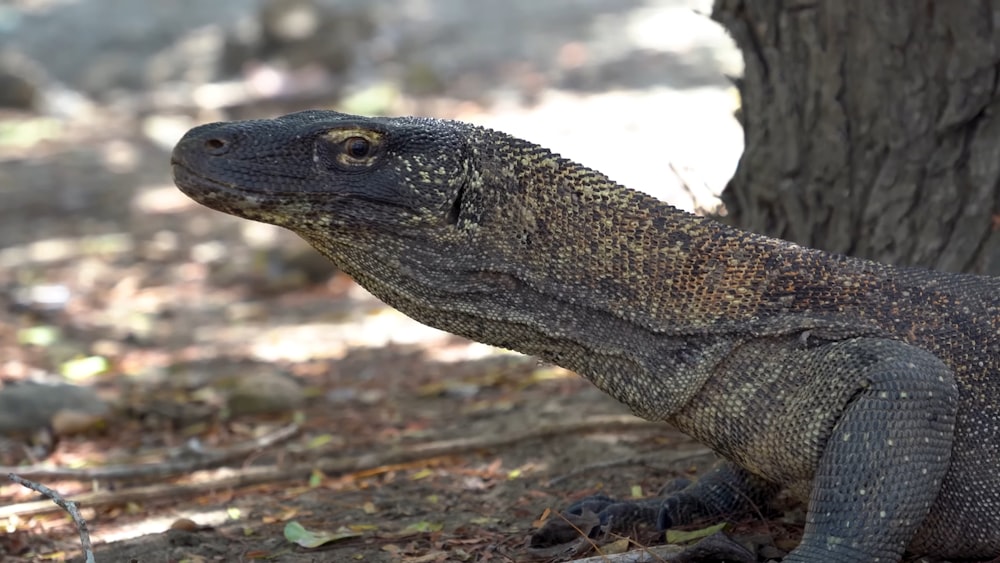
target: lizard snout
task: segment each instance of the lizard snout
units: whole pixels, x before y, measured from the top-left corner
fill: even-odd
[[[174,149],[172,156],[172,162],[182,162],[189,159],[210,156],[223,156],[229,153],[236,144],[236,136],[224,127],[210,126],[202,126],[191,130],[183,136]]]

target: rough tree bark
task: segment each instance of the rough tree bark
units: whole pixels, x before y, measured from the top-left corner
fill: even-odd
[[[1000,68],[1000,0],[716,0],[712,17],[729,30],[743,54],[747,69],[740,85],[746,148],[735,175],[722,195],[731,223],[810,246],[887,262],[1000,275],[1000,98],[997,79]]]

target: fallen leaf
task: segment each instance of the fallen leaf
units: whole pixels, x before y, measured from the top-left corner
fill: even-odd
[[[22,329],[18,331],[17,336],[19,343],[26,345],[32,345],[42,347],[51,345],[58,340],[60,336],[57,328],[45,325],[32,327]]]
[[[723,522],[709,527],[696,530],[685,531],[683,530],[668,530],[666,533],[666,542],[669,544],[678,544],[687,543],[704,538],[724,529],[727,524]]]
[[[309,440],[306,446],[309,449],[315,449],[320,448],[334,441],[334,436],[328,433],[326,434],[321,434],[314,437]]]
[[[629,550],[630,542],[629,538],[622,538],[616,541],[600,546],[600,553],[603,555],[611,555],[623,553]]]
[[[80,380],[89,378],[105,372],[109,368],[109,363],[104,357],[98,356],[89,356],[68,361],[62,364],[61,369],[61,374],[66,378],[70,380]]]
[[[424,521],[419,521],[406,526],[402,532],[403,534],[412,533],[422,533],[435,532],[439,531],[443,528],[443,524]]]
[[[310,488],[315,488],[319,487],[322,483],[324,478],[324,474],[322,472],[314,470],[310,475],[308,483]]]
[[[343,526],[332,532],[322,531],[311,531],[306,529],[296,521],[289,521],[284,528],[284,535],[285,539],[300,546],[308,548],[315,548],[332,542],[362,536],[361,532],[357,532]]]
[[[414,481],[423,479],[433,475],[433,471],[429,468],[425,468],[417,472],[411,476],[411,480],[415,480]]]

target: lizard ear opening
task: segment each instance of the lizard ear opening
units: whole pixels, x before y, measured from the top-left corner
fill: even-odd
[[[446,216],[446,220],[449,225],[453,225],[457,224],[459,220],[465,194],[466,186],[463,184],[458,190],[450,208]]]

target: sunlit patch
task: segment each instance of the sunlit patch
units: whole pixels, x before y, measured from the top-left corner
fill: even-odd
[[[187,518],[202,526],[218,526],[231,520],[230,514],[224,510],[207,510],[203,511],[191,510],[176,510],[166,517],[144,517],[141,521],[134,523],[128,523],[117,526],[104,526],[100,533],[95,533],[95,537],[104,542],[118,542],[151,534],[161,533],[172,528],[177,521],[182,518]]]

